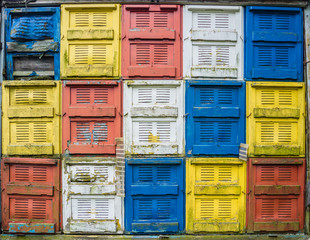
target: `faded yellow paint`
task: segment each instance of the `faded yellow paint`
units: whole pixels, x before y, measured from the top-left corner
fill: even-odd
[[[249,145],[248,154],[250,157],[259,156],[299,156],[301,157],[305,155],[305,90],[304,83],[270,82],[248,82],[247,85],[247,142]]]
[[[246,190],[246,163],[236,158],[187,158],[186,163],[186,230],[188,233],[209,232],[245,232]]]
[[[148,142],[157,143],[161,142],[160,141],[159,136],[154,135],[150,132],[149,131]]]
[[[2,109],[3,113],[2,118],[2,126],[4,130],[2,136],[2,154],[11,156],[34,155],[57,155],[61,154],[61,82],[49,80],[34,80],[30,81],[4,81],[2,87],[3,92],[2,99],[3,104]]]
[[[62,79],[88,79],[92,78],[109,79],[114,78],[116,79],[120,77],[120,4],[63,4],[61,7],[61,65],[60,73]]]

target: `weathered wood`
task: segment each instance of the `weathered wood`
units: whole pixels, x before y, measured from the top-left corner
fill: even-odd
[[[37,56],[19,56],[13,58],[13,70],[16,71],[32,71],[30,72],[37,71],[50,71],[54,73],[54,57],[52,56],[45,56],[41,57]]]
[[[58,42],[54,42],[53,40],[45,40],[41,41],[37,41],[33,43],[25,43],[11,42],[7,42],[7,52],[39,52],[54,51],[58,51],[59,46]]]
[[[121,0],[117,1],[113,0],[105,0],[105,3],[119,3],[123,4],[138,3],[150,4],[150,3],[173,4],[205,4],[212,5],[232,5],[236,6],[241,5],[241,6],[250,5],[255,5],[278,6],[294,6],[303,7],[307,6],[308,1],[304,0],[299,0],[295,1],[289,0],[235,0],[237,1],[229,0],[215,0],[211,1],[201,0],[159,0]],[[79,4],[84,3],[103,3],[102,0],[36,0],[38,1],[28,3],[28,6],[43,6],[47,4],[51,6],[51,5],[55,5],[67,3],[75,3]],[[18,6],[25,7],[25,0],[4,0],[3,2],[5,6]]]

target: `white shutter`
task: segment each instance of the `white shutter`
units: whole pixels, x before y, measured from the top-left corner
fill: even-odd
[[[187,78],[215,78],[242,79],[243,51],[243,18],[243,12],[241,7],[208,6],[188,5],[184,7],[184,48],[183,55],[184,69],[184,76]]]
[[[124,88],[124,129],[126,153],[130,155],[133,154],[179,154],[183,153],[184,126],[183,121],[184,110],[183,108],[184,104],[183,81],[155,80],[138,80],[136,81],[125,81]]]
[[[85,196],[76,198],[71,199],[72,203],[71,207],[72,207],[71,211],[72,215],[72,220],[101,220],[108,219],[113,220],[115,216],[114,211],[115,206],[114,205],[114,199],[104,198],[83,197]]]
[[[118,178],[116,171],[116,158],[102,158],[73,157],[69,158],[65,158],[63,162],[63,209],[64,233],[75,233],[79,232],[84,233],[122,233],[123,225],[123,197],[119,196],[116,187],[116,182]]]

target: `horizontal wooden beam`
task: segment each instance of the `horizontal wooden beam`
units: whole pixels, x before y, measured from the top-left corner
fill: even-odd
[[[153,3],[168,4],[189,4],[194,5],[192,4],[215,5],[233,5],[237,6],[256,5],[275,6],[306,7],[308,2],[307,0],[247,0],[121,0],[117,1],[113,0],[105,0],[104,3],[113,3],[128,4],[133,3],[138,4],[136,3],[147,4]],[[77,3],[75,4],[90,3],[103,3],[103,0],[32,0],[26,5],[31,6],[40,6],[66,4],[70,4]],[[3,0],[3,5],[7,7],[13,7],[11,6],[21,7],[25,7],[25,0]]]

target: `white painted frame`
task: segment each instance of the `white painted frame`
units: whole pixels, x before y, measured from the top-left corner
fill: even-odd
[[[184,95],[184,85],[183,81],[173,80],[129,80],[124,82],[124,129],[125,153],[127,156],[145,154],[151,156],[173,155],[184,156],[184,134],[185,130],[184,121],[185,116],[184,113],[184,104],[185,100]],[[140,143],[136,141],[137,137],[135,134],[139,132],[134,127],[136,121],[143,122],[147,122],[151,121],[164,122],[170,121],[175,122],[175,141],[170,143],[160,142],[147,142]],[[151,102],[153,103],[134,104],[134,102],[138,102],[134,98],[134,91],[139,88],[149,89],[150,88],[166,88],[172,89],[171,98],[174,102],[163,104]]]
[[[221,6],[185,5],[183,9],[183,76],[187,79],[215,79],[243,80],[243,69],[244,55],[243,51],[244,47],[243,18],[243,8],[238,6]],[[203,65],[199,66],[194,66],[194,47],[203,45],[210,46],[235,46],[235,56],[230,56],[230,64],[236,63],[233,68],[223,67],[212,67]],[[194,22],[195,13],[229,13],[234,14],[235,24],[235,29],[223,30],[222,31],[213,29],[207,30],[201,30],[195,29]]]
[[[68,233],[85,234],[90,233],[105,234],[109,234],[113,233],[122,234],[124,230],[124,197],[118,191],[116,185],[120,178],[117,174],[116,168],[117,168],[117,158],[87,157],[68,157],[62,160],[62,176],[63,186],[62,190],[63,210],[63,219],[64,233]],[[114,208],[110,208],[110,215],[114,215],[113,219],[97,220],[99,219],[92,219],[74,220],[72,211],[74,207],[74,201],[71,199],[109,199]],[[104,166],[108,168],[108,177],[107,181],[101,182],[96,179],[97,176],[93,170],[91,174],[92,182],[75,182],[71,180],[74,179],[74,167],[87,168],[102,167]]]

